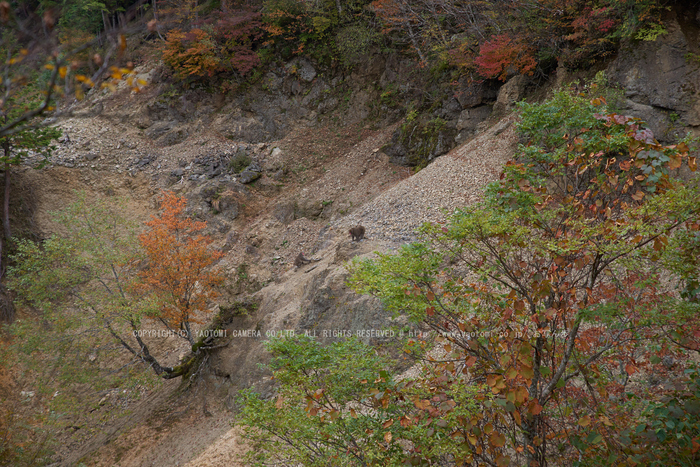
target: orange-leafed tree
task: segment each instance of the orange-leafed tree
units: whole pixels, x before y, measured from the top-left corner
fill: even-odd
[[[143,292],[152,294],[157,304],[154,314],[171,330],[179,328],[190,343],[194,345],[194,337],[191,327],[191,323],[200,323],[200,314],[206,311],[206,303],[217,296],[216,286],[222,283],[223,279],[221,272],[213,267],[224,254],[211,248],[212,239],[201,233],[207,223],[189,218],[185,215],[186,200],[170,192],[164,190],[161,202],[162,213],[146,223],[149,228],[138,237],[146,255],[149,264],[139,274],[140,280],[136,287]]]

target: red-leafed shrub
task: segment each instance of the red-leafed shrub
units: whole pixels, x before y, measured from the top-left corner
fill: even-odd
[[[247,11],[240,11],[221,16],[214,28],[217,39],[222,42],[223,61],[243,76],[260,64],[260,58],[254,50],[257,43],[262,37],[264,32],[262,28],[261,13]]]
[[[514,39],[505,34],[493,37],[490,41],[483,43],[480,47],[480,54],[475,60],[479,73],[488,78],[497,78],[503,81],[510,75],[518,73],[531,75],[536,67],[537,63],[533,55],[533,51],[530,47],[526,45],[522,39]]]
[[[452,65],[463,72],[472,73],[477,70],[483,77],[505,79],[509,74],[518,73],[532,74],[536,68],[545,74],[560,65],[570,68],[584,68],[609,56],[623,39],[635,38],[652,41],[666,30],[661,23],[663,5],[656,0],[542,0],[535,2],[500,2],[492,1],[458,2],[447,0],[374,0],[369,8],[381,22],[382,32],[392,40],[393,44],[403,46],[424,64]]]
[[[222,15],[214,24],[202,24],[188,32],[175,29],[168,33],[163,51],[163,60],[175,71],[176,77],[182,80],[189,78],[211,77],[220,72],[231,71],[244,76],[261,63],[255,48],[263,33],[260,13],[241,10]]]

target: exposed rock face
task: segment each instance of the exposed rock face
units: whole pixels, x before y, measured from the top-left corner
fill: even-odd
[[[491,82],[475,83],[463,77],[457,84],[456,92],[451,88],[448,96],[444,97],[440,106],[430,114],[425,114],[415,121],[409,121],[397,130],[392,139],[391,143],[384,147],[383,151],[390,156],[393,163],[408,166],[424,166],[435,158],[448,152],[458,144],[464,142],[475,135],[481,127],[479,125],[491,116],[498,93],[498,84]],[[510,102],[502,108],[511,108],[517,98],[522,98],[525,89],[526,79],[519,85],[510,85],[515,89],[505,94],[504,100]],[[389,68],[392,64],[390,60],[383,76],[398,76]]]
[[[212,200],[212,206],[216,212],[217,212],[227,220],[232,221],[239,216],[239,207],[238,198],[236,194],[229,189],[218,196],[218,198]]]
[[[396,163],[409,166],[422,166],[453,148],[455,144],[473,136],[481,122],[488,117],[500,84],[494,81],[476,83],[464,77],[450,86],[427,83],[427,74],[416,72],[414,61],[395,55],[383,55],[376,50],[368,50],[365,57],[357,62],[350,72],[323,69],[309,58],[297,57],[285,62],[270,65],[265,76],[241,93],[212,94],[200,89],[161,88],[159,98],[122,117],[131,118],[158,147],[164,148],[177,145],[196,137],[204,130],[214,130],[227,139],[250,145],[282,139],[295,127],[304,126],[312,127],[333,112],[333,118],[349,124],[367,121],[375,125],[389,125],[403,117],[406,109],[418,109],[418,125],[408,125],[409,134],[397,134],[395,143],[389,151]],[[185,167],[182,175],[172,174],[172,182],[203,179],[227,174],[227,169],[191,172]],[[272,168],[273,163],[261,166],[270,177],[277,181],[284,176],[284,167]],[[241,175],[244,183],[255,180],[259,172],[252,170]]]
[[[607,75],[610,80],[623,86],[627,100],[627,110],[633,115],[641,118],[648,122],[656,137],[662,141],[673,139],[675,135],[674,123],[678,122],[697,129],[700,125],[700,45],[698,41],[700,30],[699,8],[696,4],[693,8],[677,7],[663,23],[668,33],[658,37],[655,41],[638,41],[630,42],[623,46],[616,59],[608,68]]]
[[[308,82],[312,82],[316,76],[317,72],[311,63],[307,60],[303,58],[296,58],[289,62],[285,67],[289,73],[293,74],[297,74],[302,80]]]
[[[300,218],[305,217],[309,219],[314,219],[318,217],[321,213],[324,207],[322,201],[308,198],[303,198],[298,201],[295,212],[295,218]]]
[[[338,340],[336,331],[349,331],[365,342],[376,344],[379,340],[363,333],[362,330],[376,330],[389,329],[392,324],[389,313],[385,311],[378,299],[368,296],[359,296],[347,290],[344,283],[346,278],[344,274],[329,269],[315,276],[307,288],[304,303],[303,313],[299,321],[299,329],[306,331],[316,331],[316,337],[326,341]]]
[[[486,104],[492,103],[497,99],[499,86],[485,83],[472,83],[464,76],[459,82],[459,87],[456,93],[456,98],[464,110],[466,109],[480,106]]]
[[[504,115],[515,108],[515,104],[520,101],[525,97],[526,89],[529,81],[527,77],[523,75],[517,75],[510,79],[500,88],[496,102],[493,108],[494,113],[499,116]]]
[[[673,112],[649,105],[641,104],[630,99],[626,99],[624,108],[622,109],[625,114],[635,116],[642,119],[653,133],[655,138],[662,142],[670,142],[684,136],[674,124],[669,117]]]
[[[456,139],[458,143],[465,141],[468,137],[473,136],[477,129],[479,124],[486,120],[492,114],[492,106],[487,105],[480,106],[466,109],[461,112],[457,121],[456,128],[459,133]]]
[[[270,152],[269,156],[264,160],[263,167],[266,172],[271,173],[275,173],[280,170],[285,170],[285,156],[282,150],[278,147],[273,147]]]
[[[206,218],[211,229],[224,233],[231,229],[229,223],[238,217],[240,209],[239,203],[246,199],[249,195],[248,188],[238,182],[216,179],[202,183],[186,195],[188,212],[200,218]]]
[[[446,153],[454,147],[457,133],[453,122],[449,123],[443,119],[433,119],[426,122],[422,121],[407,122],[394,133],[391,143],[382,149],[389,156],[392,163],[407,166],[424,166],[436,157]]]
[[[358,255],[368,255],[373,246],[343,241],[330,245],[312,255],[320,260],[313,269],[291,270],[283,277],[281,283],[272,283],[255,293],[252,298],[260,307],[251,314],[235,316],[225,327],[232,338],[232,344],[215,352],[212,356],[212,365],[221,374],[226,375],[229,383],[228,390],[232,399],[236,396],[238,389],[254,385],[265,396],[269,388],[266,384],[267,373],[259,364],[269,362],[270,355],[264,348],[264,341],[271,336],[310,335],[324,344],[354,336],[369,344],[387,343],[393,338],[370,332],[389,330],[397,323],[375,297],[357,295],[346,286],[348,272],[341,264],[348,259]],[[254,246],[248,245],[254,251]]]
[[[290,200],[286,200],[279,203],[273,208],[272,216],[277,220],[283,224],[287,224],[291,223],[294,219],[295,211],[296,206],[294,201]]]

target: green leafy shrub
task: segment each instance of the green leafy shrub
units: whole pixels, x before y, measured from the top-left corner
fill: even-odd
[[[228,165],[229,171],[235,173],[239,173],[251,164],[252,158],[245,152],[242,151],[237,153],[229,160]]]
[[[700,194],[670,177],[673,168],[696,164],[685,143],[662,147],[638,120],[611,112],[601,97],[558,93],[548,102],[521,106],[523,144],[498,181],[489,188],[483,203],[460,209],[444,224],[425,225],[421,230],[423,240],[392,254],[378,254],[376,259],[352,262],[351,283],[358,293],[370,293],[380,298],[389,310],[425,324],[442,336],[437,349],[446,353],[418,378],[432,388],[436,399],[457,402],[450,394],[456,382],[467,381],[477,389],[470,401],[476,405],[479,416],[448,422],[453,409],[432,404],[415,407],[450,429],[463,461],[496,465],[569,465],[593,458],[592,465],[625,463],[630,455],[619,439],[639,425],[640,404],[627,401],[649,400],[652,414],[668,417],[657,410],[665,396],[675,397],[667,387],[657,385],[652,392],[643,384],[627,384],[631,376],[643,372],[658,381],[673,381],[688,364],[688,353],[699,349],[700,323],[689,308],[679,311],[679,291],[667,291],[663,278],[675,275],[664,267],[664,253],[669,252],[670,238],[682,229],[698,230]],[[680,449],[694,450],[695,409],[676,398],[688,414],[648,424],[657,433],[662,422],[666,427],[663,440],[680,438],[676,427],[689,428]],[[433,462],[420,442],[406,448],[406,461]],[[653,459],[655,446],[640,439],[636,454]]]
[[[299,336],[268,341],[267,346],[273,357],[270,367],[279,386],[275,399],[263,400],[252,390],[242,391],[239,401],[242,407],[238,423],[244,426],[246,435],[255,448],[248,453],[248,460],[253,465],[267,465],[271,463],[300,464],[305,466],[404,465],[404,446],[420,446],[424,456],[439,462],[452,462],[464,455],[464,447],[454,442],[450,423],[481,417],[473,400],[477,388],[456,380],[448,397],[436,397],[427,381],[417,382],[406,378],[398,382],[390,372],[392,362],[355,338],[350,338],[325,346],[310,338]],[[420,413],[416,408],[434,405],[448,411],[447,424]],[[420,462],[409,465],[422,465],[417,457],[409,460]]]
[[[335,41],[343,63],[350,65],[358,63],[367,54],[371,47],[379,43],[381,39],[380,33],[375,29],[366,24],[360,23],[355,23],[342,28],[337,33],[335,37]]]
[[[264,465],[270,462],[301,464],[307,466],[349,465],[366,463],[389,457],[397,452],[396,445],[383,452],[382,447],[385,443],[382,425],[401,416],[399,407],[383,407],[379,397],[373,397],[388,390],[395,384],[386,371],[389,362],[376,354],[374,350],[355,339],[344,340],[325,347],[311,338],[296,337],[283,339],[272,339],[265,345],[274,357],[269,367],[273,372],[275,381],[280,385],[275,400],[263,400],[252,390],[243,391],[239,399],[242,409],[238,422],[246,427],[246,436],[256,447],[247,456],[252,465]]]

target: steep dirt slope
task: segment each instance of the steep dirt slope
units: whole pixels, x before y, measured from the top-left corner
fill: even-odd
[[[294,274],[292,262],[300,250],[313,257],[336,236],[328,222],[354,209],[411,174],[408,169],[392,165],[378,149],[389,140],[393,127],[374,130],[363,124],[340,126],[298,126],[279,142],[255,144],[233,141],[220,135],[218,127],[204,128],[179,143],[164,147],[154,144],[152,138],[138,128],[137,122],[126,117],[148,103],[148,96],[138,98],[123,91],[114,95],[105,94],[77,106],[75,116],[58,124],[65,131],[48,166],[39,170],[22,168],[22,183],[32,191],[36,202],[34,214],[35,229],[44,237],[61,230],[61,225],[53,223],[51,214],[75,200],[76,191],[86,191],[88,199],[125,197],[125,210],[141,222],[157,212],[157,195],[166,187],[188,198],[192,215],[208,221],[216,244],[228,252],[220,264],[229,275],[220,305],[267,285],[270,307],[277,309],[275,293],[283,295],[289,278],[317,280],[314,275]],[[214,357],[209,367],[212,373],[186,392],[180,393],[173,382],[143,394],[141,400],[121,401],[115,413],[107,413],[107,403],[91,415],[88,425],[58,433],[58,465],[182,465],[228,430],[232,397],[237,389],[258,380],[255,365],[247,366],[228,353]],[[208,174],[210,159],[224,153],[229,157],[239,151],[272,170],[266,170],[256,182],[245,186],[228,174]],[[188,349],[186,343],[174,339],[151,343],[166,364],[177,364],[179,355]],[[236,210],[224,211],[219,200],[211,197],[233,193]],[[244,345],[230,345],[233,352],[249,349]],[[233,372],[243,367],[240,382]],[[212,303],[212,311],[217,311],[219,303]],[[243,270],[247,279],[239,281]],[[307,282],[307,290],[317,290]],[[290,290],[300,285],[293,281]],[[253,354],[263,354],[253,347]],[[334,269],[343,261],[335,261]]]
[[[516,138],[511,120],[504,120],[468,143],[443,156],[417,174],[395,185],[361,207],[352,214],[332,224],[340,234],[328,236],[316,255],[322,258],[312,271],[289,272],[282,277],[280,283],[263,288],[256,294],[261,300],[261,307],[255,318],[256,324],[261,330],[316,329],[319,338],[322,330],[337,328],[353,330],[386,326],[389,321],[376,302],[366,297],[359,297],[348,291],[344,284],[346,274],[342,266],[343,261],[355,255],[368,256],[374,250],[387,251],[405,242],[407,229],[413,229],[422,221],[439,222],[445,218],[439,207],[450,210],[477,201],[485,184],[497,177],[503,164],[512,154]],[[229,465],[240,465],[236,461],[246,449],[238,428],[232,428],[185,465],[189,467],[215,467]],[[244,375],[235,372],[236,367],[249,369],[264,359],[261,339],[247,339],[246,344],[231,346],[220,353],[218,367],[230,371],[232,380],[241,381],[264,378],[264,374]],[[371,239],[353,246],[345,236],[345,226],[359,222],[366,226]],[[323,290],[331,290],[333,298],[316,310],[314,326],[309,326],[308,317],[321,296],[326,295]]]

